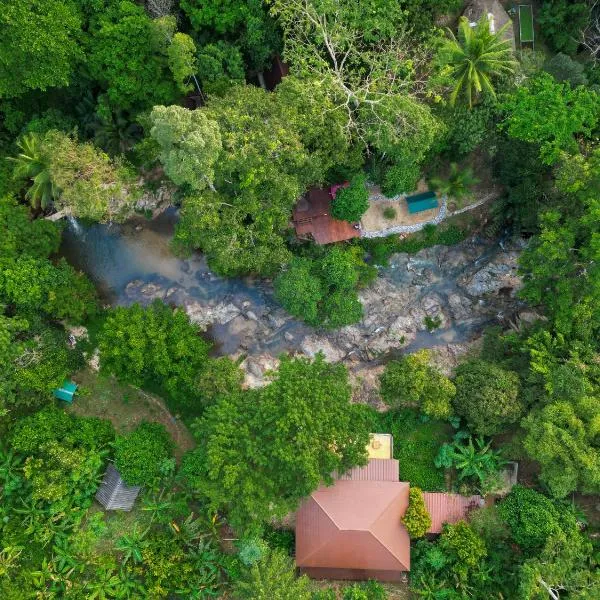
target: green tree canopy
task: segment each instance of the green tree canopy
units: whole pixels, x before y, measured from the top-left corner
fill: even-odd
[[[556,82],[552,76],[546,73],[541,73],[527,81],[527,84],[517,88],[516,92],[504,102],[504,108],[507,112],[506,129],[509,136],[524,141],[541,144],[541,158],[545,164],[555,164],[561,156],[561,151],[577,151],[576,136],[580,135],[589,136],[598,122],[600,107],[600,98],[597,93],[581,86],[574,89],[567,83]]]
[[[130,434],[117,436],[115,443],[115,465],[124,481],[130,485],[150,485],[165,471],[165,462],[171,458],[173,443],[169,435],[162,424],[156,423],[142,422]]]
[[[338,245],[330,249],[320,258],[313,260],[296,256],[274,281],[275,297],[290,314],[312,325],[323,325],[332,329],[357,322],[362,316],[362,307],[356,292],[357,288],[368,285],[375,275],[373,268],[365,265],[359,248],[344,249]]]
[[[254,86],[236,86],[231,89],[225,98],[212,97],[204,111],[208,120],[218,123],[222,144],[222,150],[215,164],[215,191],[184,198],[181,219],[175,235],[176,248],[201,248],[207,255],[211,268],[223,275],[234,275],[251,272],[267,275],[274,273],[290,256],[280,236],[287,227],[292,206],[309,181],[318,178],[320,167],[303,146],[294,123],[278,102],[277,96]]]
[[[539,12],[536,16],[540,26],[540,30],[545,39],[555,51],[565,52],[572,55],[576,54],[580,43],[582,33],[591,18],[590,9],[587,2],[580,0],[571,1],[567,0],[546,0],[540,7]]]
[[[46,259],[36,259],[24,256],[15,260],[0,259],[0,301],[14,306],[20,311],[34,313],[40,310],[54,318],[70,320],[76,322],[82,322],[86,317],[95,313],[97,309],[97,297],[93,284],[81,273],[76,271],[63,259],[56,265]]]
[[[231,523],[238,529],[250,529],[278,514],[282,516],[295,509],[300,499],[310,494],[321,482],[332,483],[332,474],[366,462],[366,446],[369,440],[369,422],[363,410],[350,403],[350,390],[344,366],[326,364],[321,356],[313,362],[303,358],[294,359],[284,358],[272,382],[265,387],[223,397],[197,421],[193,428],[200,445],[185,457],[183,471],[196,493],[207,498],[211,506],[227,511]]]
[[[283,29],[285,42],[284,56],[301,76],[320,81],[333,104],[344,114],[346,131],[351,132],[359,144],[372,144],[380,151],[387,152],[389,146],[406,154],[426,152],[439,132],[440,126],[427,107],[416,100],[415,93],[419,88],[417,73],[427,61],[426,56],[412,39],[405,22],[405,13],[400,3],[389,0],[378,0],[357,3],[350,0],[331,2],[292,0],[271,0],[271,11],[278,19]]]
[[[130,0],[122,0],[99,13],[88,41],[89,48],[87,64],[91,75],[104,89],[110,106],[117,109],[142,111],[158,104],[172,103],[186,87],[186,80],[195,70],[195,47],[191,38],[183,34],[176,34],[176,20],[174,15],[151,19],[143,8]]]
[[[196,385],[197,378],[204,368],[208,358],[209,343],[202,339],[198,327],[191,324],[185,312],[179,309],[174,310],[157,300],[151,306],[144,308],[137,304],[129,307],[118,307],[110,312],[99,334],[99,344],[101,368],[106,372],[113,374],[119,379],[135,385],[159,385],[179,404],[188,405],[199,401]]]
[[[452,413],[452,400],[457,391],[454,384],[438,370],[430,365],[430,354],[426,349],[402,357],[398,360],[388,362],[380,379],[382,399],[392,408],[417,408],[432,418],[447,419]]]
[[[242,600],[311,600],[313,596],[309,579],[304,574],[297,579],[294,562],[281,550],[272,550],[247,570],[243,572],[240,578],[234,585],[235,598]]]
[[[215,163],[222,149],[220,130],[217,123],[208,119],[205,113],[200,110],[191,111],[185,108],[174,105],[168,107],[155,105],[150,115],[151,128],[150,135],[158,144],[161,150],[160,158],[166,173],[175,184],[187,185],[194,190],[201,191],[207,187],[213,187]]]
[[[508,23],[495,32],[490,32],[490,24],[487,14],[484,14],[476,26],[472,28],[466,16],[459,19],[458,36],[448,29],[448,37],[440,47],[437,58],[444,74],[451,79],[453,87],[450,96],[450,102],[453,106],[459,97],[463,95],[470,108],[482,93],[495,97],[494,80],[513,72],[517,64],[513,57],[511,43],[503,37]]]
[[[599,209],[598,192],[600,188],[600,153],[596,150],[587,157],[580,155],[569,157],[563,155],[563,162],[557,172],[556,187],[561,194],[558,205],[540,216],[540,233],[534,237],[520,259],[520,268],[525,280],[522,297],[534,305],[543,304],[555,330],[564,335],[571,335],[584,339],[593,339],[600,320],[599,306],[600,298],[597,282],[600,275],[598,259],[600,255],[595,241],[599,233],[598,220],[595,216]]]
[[[69,0],[12,0],[3,3],[0,18],[0,29],[2,33],[0,41],[0,99],[10,98],[22,95],[29,90],[45,90],[50,87],[65,86],[70,83],[76,65],[84,56],[78,43],[82,24],[82,19],[77,2]]]
[[[14,159],[14,176],[18,179],[31,180],[31,187],[27,193],[33,205],[40,205],[44,207],[52,203],[56,210],[65,209],[74,216],[98,220],[119,220],[129,215],[132,209],[133,197],[128,187],[132,182],[131,172],[118,161],[113,161],[90,143],[80,143],[75,139],[64,133],[54,130],[50,130],[42,135],[31,133],[24,137],[21,143],[22,152]]]
[[[456,413],[465,418],[470,429],[480,435],[492,435],[501,431],[504,426],[515,422],[523,415],[523,407],[519,397],[519,379],[517,374],[503,369],[492,363],[477,359],[459,365],[455,378],[456,394],[453,401]]]
[[[338,189],[334,200],[332,204],[332,214],[335,218],[351,222],[358,222],[369,206],[369,195],[366,186],[366,175],[360,174],[353,177],[348,187]]]
[[[513,488],[508,496],[501,502],[499,510],[500,515],[507,524],[515,541],[526,551],[531,551],[542,548],[546,543],[551,535],[567,527],[566,523],[562,524],[560,512],[550,499],[537,491],[518,485]],[[568,520],[571,527],[577,527],[574,517],[565,513],[564,518]]]
[[[585,493],[597,493],[600,489],[600,452],[598,442],[598,428],[600,421],[600,410],[598,399],[594,397],[586,397],[574,403],[557,401],[533,411],[521,422],[527,433],[523,444],[530,457],[539,462],[542,468],[540,478],[547,486],[553,496],[561,498],[574,491],[581,491]]]
[[[431,518],[427,510],[421,489],[417,487],[410,487],[409,494],[409,504],[403,517],[402,522],[405,526],[412,540],[423,537],[430,528],[432,523]]]

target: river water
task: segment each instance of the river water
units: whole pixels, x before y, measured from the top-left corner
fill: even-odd
[[[106,304],[125,305],[135,301],[147,302],[156,296],[172,304],[185,306],[190,314],[198,307],[224,312],[233,311],[233,318],[227,315],[208,326],[208,333],[215,342],[217,354],[232,354],[239,350],[252,354],[290,352],[300,350],[306,337],[316,334],[338,342],[331,333],[318,332],[285,314],[273,299],[271,286],[263,281],[251,278],[222,278],[211,273],[202,254],[195,254],[189,258],[177,258],[171,251],[169,245],[177,218],[177,210],[171,208],[152,221],[137,216],[124,224],[94,224],[85,226],[73,219],[69,220],[64,232],[61,253],[73,266],[87,274],[97,285],[101,298]],[[450,266],[441,263],[435,252],[422,258],[397,255],[388,268],[380,270],[380,277],[387,287],[387,291],[417,290],[419,297],[435,295],[445,301],[458,290],[456,281],[466,269],[475,269],[499,251],[498,246],[473,240],[465,251],[470,259]],[[431,332],[420,329],[405,351],[451,343],[462,343],[493,321],[493,314],[470,319],[453,319],[442,328]],[[377,325],[361,325],[367,337],[378,335]],[[369,311],[377,312],[378,297],[366,309],[365,322],[369,321]],[[391,319],[395,318],[396,305],[400,315],[405,307],[399,301],[391,310]],[[422,281],[414,273],[427,273],[427,281]]]

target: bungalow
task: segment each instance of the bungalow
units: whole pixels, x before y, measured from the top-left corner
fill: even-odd
[[[409,504],[409,483],[399,481],[399,462],[392,458],[392,437],[374,433],[369,446],[369,461],[365,467],[357,467],[337,477],[334,486],[322,486],[301,504],[296,515],[296,562],[301,572],[318,579],[335,579],[401,581],[403,573],[410,570],[410,538],[401,520]],[[424,500],[433,521],[429,533],[439,533],[443,523],[454,523],[464,518],[468,510],[483,503],[480,496],[463,497],[456,494],[424,493]]]
[[[311,239],[321,245],[347,240],[360,237],[360,227],[358,223],[353,224],[346,221],[336,219],[331,216],[331,202],[341,185],[336,185],[329,188],[311,188],[306,195],[299,200],[293,212],[293,222],[297,236],[301,239]]]

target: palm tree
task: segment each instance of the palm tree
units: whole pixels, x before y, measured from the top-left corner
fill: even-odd
[[[455,81],[450,96],[450,102],[453,107],[459,95],[464,94],[471,108],[474,100],[482,91],[488,93],[495,98],[495,92],[492,80],[504,74],[513,73],[517,63],[513,58],[511,45],[508,40],[502,39],[508,23],[495,33],[491,32],[488,18],[485,14],[475,27],[471,27],[468,20],[464,17],[460,18],[457,37],[452,31],[448,29],[449,37],[443,41],[438,54],[438,63],[448,68],[448,75]]]
[[[450,163],[450,172],[446,178],[438,177],[432,177],[430,181],[430,186],[435,190],[451,198],[459,200],[470,194],[471,187],[477,184],[480,180],[475,176],[471,167],[460,170],[457,163]]]
[[[37,134],[29,133],[21,138],[16,144],[21,151],[17,157],[8,158],[15,163],[14,174],[15,178],[31,179],[32,184],[26,195],[33,207],[45,209],[60,196],[60,190],[53,182],[48,159],[43,150],[43,142]]]

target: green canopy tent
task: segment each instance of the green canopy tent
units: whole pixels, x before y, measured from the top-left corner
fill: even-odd
[[[438,202],[436,193],[432,191],[429,191],[406,197],[409,215],[438,207]]]
[[[60,388],[55,389],[53,393],[55,397],[59,399],[67,402],[72,403],[74,396],[78,386],[73,381],[65,380]]]

